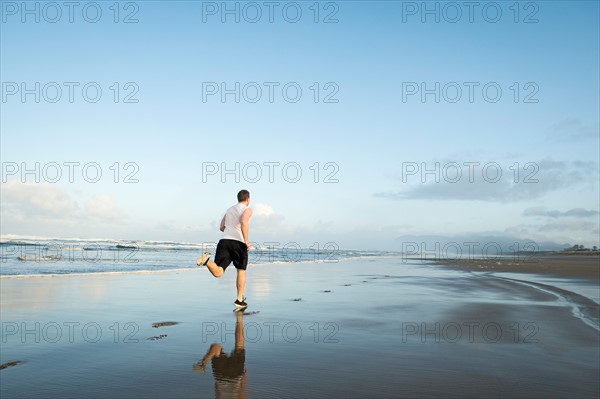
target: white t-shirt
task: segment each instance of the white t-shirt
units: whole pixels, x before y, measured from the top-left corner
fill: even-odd
[[[227,209],[225,216],[225,229],[223,233],[223,239],[231,239],[240,241],[245,242],[242,234],[240,217],[248,206],[242,203],[237,204]]]

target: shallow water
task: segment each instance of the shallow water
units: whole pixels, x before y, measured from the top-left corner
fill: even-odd
[[[228,269],[222,279],[213,279],[205,269],[148,275],[106,275],[1,280],[2,343],[0,363],[18,360],[25,362],[1,371],[1,397],[215,397],[218,390],[223,396],[272,397],[498,397],[595,397],[600,393],[598,327],[573,310],[573,304],[551,290],[512,280],[505,274],[471,273],[420,263],[407,263],[397,259],[347,260],[339,263],[273,265],[249,268],[247,294],[249,307],[243,316],[233,312],[235,269]],[[197,366],[214,343],[222,346],[222,361],[233,362],[232,352],[239,342],[241,329],[245,353],[241,376],[225,378],[210,360],[202,373]],[[153,322],[173,321],[177,324],[153,329]],[[551,284],[547,278],[531,283]],[[514,279],[530,281],[521,274]],[[583,312],[598,312],[593,306]]]

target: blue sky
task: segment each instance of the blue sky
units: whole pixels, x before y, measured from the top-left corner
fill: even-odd
[[[56,24],[45,21],[54,18],[54,10],[39,1],[40,23],[21,9],[23,3],[1,1],[1,155],[3,164],[1,233],[38,236],[193,241],[218,241],[218,221],[241,187],[250,190],[255,213],[250,238],[256,242],[338,243],[340,247],[364,249],[401,249],[402,241],[481,241],[494,237],[519,242],[599,245],[599,2],[520,2],[516,24],[514,2],[481,2],[469,23],[467,8],[458,1],[463,17],[452,24],[448,2],[428,2],[441,11],[439,23],[428,13],[422,23],[422,2],[368,1],[319,2],[319,23],[314,22],[314,2],[278,2],[271,24],[264,2],[255,2],[264,14],[258,23],[236,22],[230,14],[221,22],[221,2],[157,1],[122,2],[117,24],[111,2],[98,1],[102,15],[97,23],[86,22],[80,11],[90,2],[81,2],[69,24],[67,7]],[[261,165],[262,177],[258,183],[219,174],[202,177],[203,165],[234,167],[238,161],[241,169],[253,162]],[[23,165],[33,169],[37,161],[41,169],[53,162],[62,165],[63,178],[55,183],[20,174]],[[444,172],[458,163],[464,175],[456,184],[422,174],[422,167],[433,169],[437,163]],[[241,100],[236,104],[234,95],[202,97],[208,81],[233,89],[239,81]],[[96,184],[83,179],[80,167],[94,161],[104,173]],[[103,90],[98,103],[85,102],[80,89],[90,81]],[[252,81],[262,88],[262,99],[254,104],[242,96],[242,87]],[[48,82],[57,82],[63,89],[61,100],[50,103],[41,91]],[[434,96],[406,95],[408,86],[433,89],[439,84],[440,102]],[[281,88],[291,82],[303,92],[295,103],[285,101]],[[287,22],[280,11],[285,7],[303,10],[298,23]],[[295,183],[281,171],[286,163],[300,168],[303,176]],[[41,100],[36,104],[33,93],[21,99],[21,83],[32,90],[39,81]],[[123,183],[128,162],[137,164],[136,183]],[[496,183],[480,167],[489,164],[503,172]],[[65,162],[80,162],[70,183]],[[278,162],[272,183],[267,179],[268,162]],[[73,103],[69,102],[66,82],[76,82]],[[418,173],[402,177],[407,164],[419,166]],[[249,10],[246,2],[228,2],[228,7]],[[494,17],[494,3],[502,13],[497,23],[487,22]],[[497,102],[489,102],[497,86],[503,91]],[[137,103],[122,102],[136,88]],[[323,23],[324,17],[333,12],[338,23]],[[119,183],[114,183],[114,162],[119,162]],[[268,84],[275,86],[273,103],[268,101]],[[474,165],[474,180],[469,182],[467,164]],[[121,22],[132,11],[138,23]],[[463,91],[459,100],[451,103],[457,86]],[[215,5],[219,10],[215,16],[202,13]],[[314,102],[315,82],[319,83],[319,102]],[[339,182],[323,183],[328,172]],[[488,98],[481,91],[486,84],[492,87]],[[474,88],[472,103],[468,98],[468,85]],[[120,100],[114,103],[115,86],[119,88]],[[328,93],[338,102],[323,102]],[[321,173],[314,183],[316,162]],[[251,83],[247,99],[255,96]],[[539,22],[525,24],[526,16]]]

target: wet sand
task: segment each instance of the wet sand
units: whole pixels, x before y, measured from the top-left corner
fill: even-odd
[[[600,351],[597,301],[558,285],[566,280],[552,277],[536,280],[534,275],[474,271],[392,258],[317,264],[262,265],[249,267],[247,293],[249,308],[242,314],[233,312],[235,274],[229,268],[222,279],[213,279],[206,269],[171,273],[79,276],[47,278],[1,279],[2,348],[0,364],[23,361],[1,371],[0,397],[205,398],[222,397],[344,397],[348,398],[445,397],[597,397],[600,392]]]
[[[469,259],[447,260],[436,262],[440,265],[449,267],[453,267],[464,270],[521,273],[536,273],[564,277],[590,280],[597,283],[600,282],[600,256],[596,255],[570,255],[551,254],[547,255],[538,255],[534,256],[530,259],[522,259],[520,260],[511,258],[503,259]]]

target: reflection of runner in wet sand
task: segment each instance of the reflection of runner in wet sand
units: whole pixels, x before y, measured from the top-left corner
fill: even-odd
[[[246,398],[246,380],[244,340],[242,311],[236,312],[235,346],[229,357],[223,350],[221,344],[217,343],[213,343],[208,350],[201,362],[194,364],[193,371],[204,372],[207,364],[212,360],[212,368],[215,381],[215,398]]]

